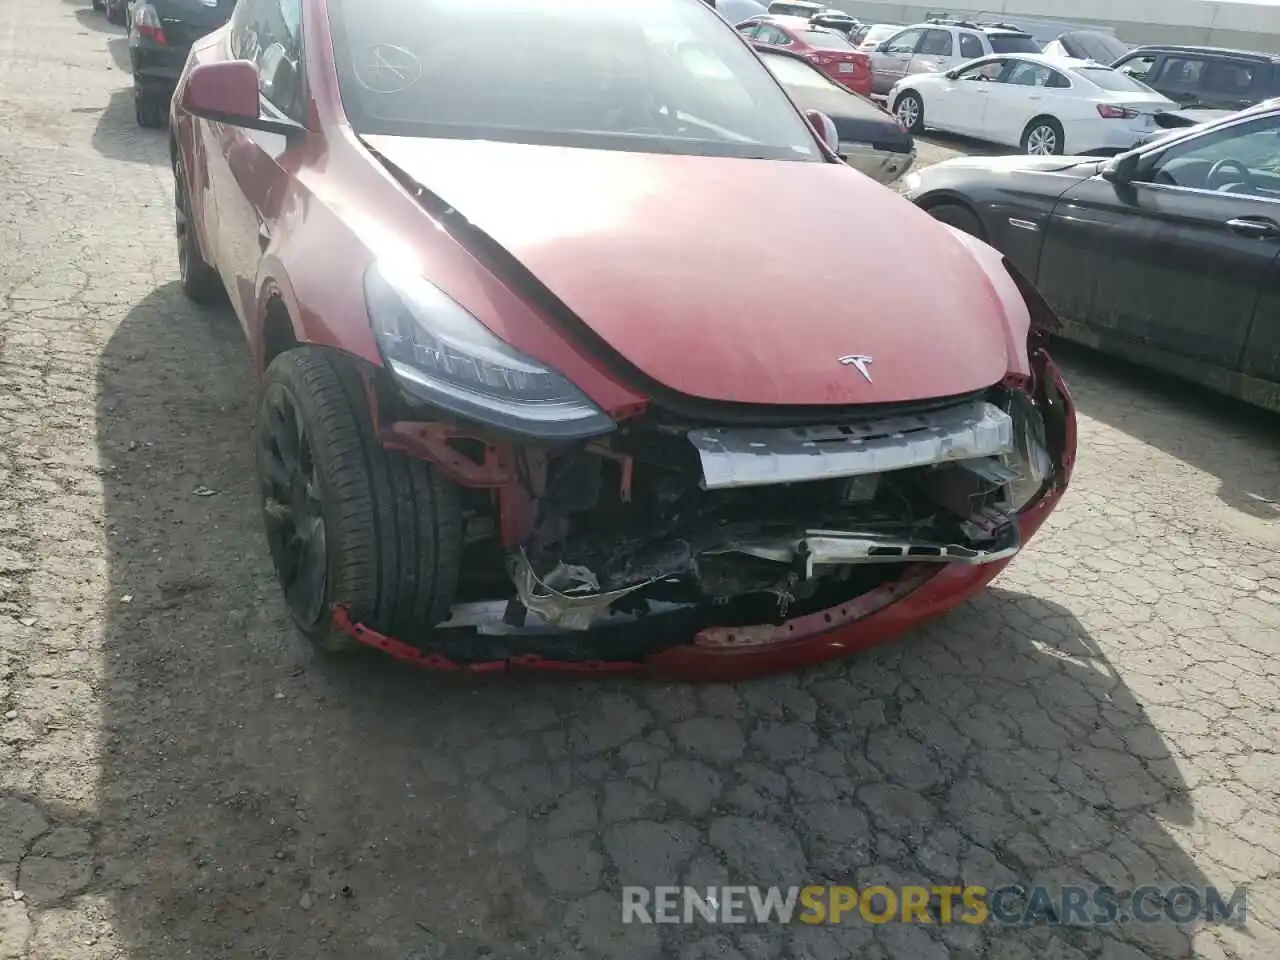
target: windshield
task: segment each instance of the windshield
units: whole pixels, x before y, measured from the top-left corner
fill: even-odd
[[[1040,52],[1040,47],[1031,36],[1022,34],[1000,34],[992,33],[987,36],[994,54],[1035,53]]]
[[[799,32],[800,39],[814,48],[825,50],[853,50],[854,48],[847,38],[843,35],[823,30],[804,30]]]
[[[1079,67],[1074,72],[1107,91],[1148,94],[1156,93],[1153,89],[1125,74],[1107,67]]]
[[[329,0],[342,104],[355,132],[365,134],[476,139],[647,152],[768,159],[821,160],[821,154],[810,128],[751,50],[709,6],[699,0],[559,0],[552,6],[529,0]]]

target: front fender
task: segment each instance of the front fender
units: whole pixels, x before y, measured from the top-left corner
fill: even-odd
[[[1006,265],[1005,257],[1000,251],[952,226],[944,225],[966,248],[983,269],[1002,314],[1008,374],[1019,377],[1028,377],[1032,374],[1028,350],[1028,340],[1032,321],[1030,307]]]

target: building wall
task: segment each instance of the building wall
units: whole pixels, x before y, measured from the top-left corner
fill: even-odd
[[[1075,0],[1068,6],[1052,0],[944,0],[933,5],[926,2],[902,3],[891,0],[829,0],[830,4],[869,22],[915,23],[932,14],[942,13],[959,18],[1001,19],[1017,23],[1020,17],[1091,24],[1108,27],[1120,38],[1132,43],[1155,42],[1198,44],[1280,52],[1280,6],[1200,0]]]

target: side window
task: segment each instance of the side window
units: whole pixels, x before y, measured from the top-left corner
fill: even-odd
[[[1154,71],[1157,61],[1156,56],[1152,55],[1132,58],[1122,63],[1118,69],[1141,81],[1148,82],[1154,79]]]
[[[923,38],[916,52],[924,55],[935,56],[951,56],[953,52],[953,43],[950,31],[942,30],[928,30],[924,32]]]
[[[1174,89],[1194,90],[1199,88],[1204,74],[1205,64],[1203,60],[1180,57],[1168,57],[1161,68],[1157,81],[1161,86]]]
[[[781,31],[767,25],[762,25],[756,38],[762,42],[775,45],[783,46],[791,44],[791,39]]]
[[[256,35],[252,29],[256,18],[256,9],[262,4],[262,0],[239,0],[234,9],[230,22],[230,45],[233,56],[238,59],[253,59],[257,46]]]
[[[901,32],[890,39],[887,43],[886,52],[893,54],[908,54],[913,53],[922,36],[924,31],[916,29]]]
[[[990,60],[979,64],[976,64],[962,71],[957,75],[957,79],[974,81],[999,82],[1001,75],[1005,73],[1009,62],[1001,60]]]
[[[301,30],[302,0],[240,0],[234,12],[231,36],[232,51],[238,58],[253,60],[260,73],[260,91],[268,101],[292,118],[300,121],[304,119],[303,109]]]
[[[758,36],[760,25],[757,23],[749,21],[738,25],[736,29],[745,37],[752,40]]]
[[[1060,89],[1071,88],[1070,80],[1063,74],[1051,70],[1045,86],[1051,88]]]
[[[1268,116],[1215,131],[1178,143],[1161,152],[1150,167],[1146,178],[1152,182],[1215,191],[1234,185],[1233,192],[1280,201],[1280,191],[1274,190],[1275,179],[1280,173],[1280,117]]]
[[[968,32],[960,32],[959,39],[960,56],[966,60],[977,59],[983,55],[984,50],[981,38],[976,34]]]
[[[1251,64],[1239,61],[1221,60],[1208,63],[1204,76],[1204,89],[1211,93],[1235,97],[1244,97],[1253,85],[1256,68]]]
[[[1042,65],[1024,61],[1020,61],[1015,64],[1010,74],[1008,81],[1011,85],[1042,87],[1046,86],[1052,72],[1049,68]]]

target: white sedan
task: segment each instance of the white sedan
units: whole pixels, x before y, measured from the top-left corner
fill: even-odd
[[[1065,154],[1114,153],[1126,150],[1156,129],[1155,114],[1180,108],[1178,104],[1129,76],[1096,62],[1030,54],[982,57],[945,72],[911,75],[898,82],[889,92],[888,102],[902,124],[916,134],[930,128],[1021,148],[1027,154]]]

